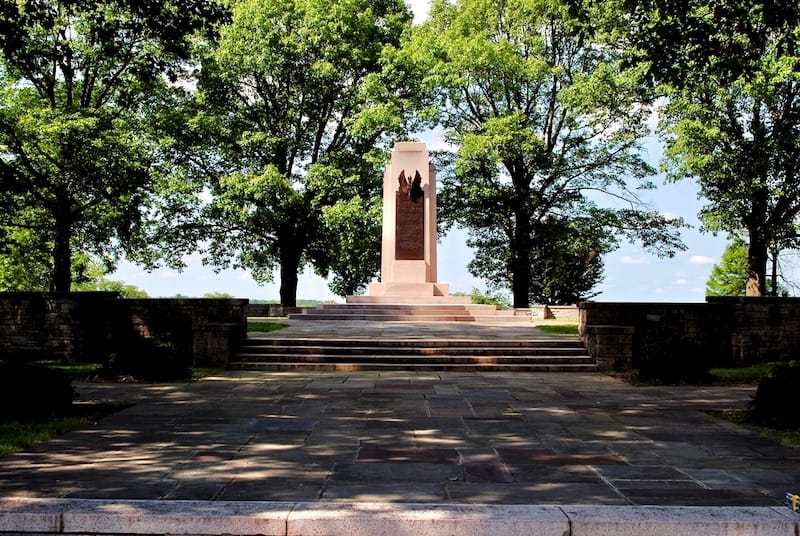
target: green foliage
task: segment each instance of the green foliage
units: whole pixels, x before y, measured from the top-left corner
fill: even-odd
[[[64,415],[72,406],[73,392],[70,379],[64,372],[44,367],[20,363],[0,362],[0,420],[4,421],[15,420],[27,420],[47,418],[56,415]]]
[[[706,285],[706,296],[744,296],[746,292],[747,270],[747,244],[742,240],[735,237],[726,247],[720,263],[714,265],[709,279]]]
[[[511,305],[509,299],[505,296],[498,294],[494,294],[490,292],[480,292],[477,288],[473,288],[470,294],[473,305],[474,304],[494,305],[505,309],[510,308]]]
[[[800,414],[795,407],[794,398],[800,378],[800,362],[793,362],[772,368],[768,375],[761,380],[754,396],[749,405],[754,420],[760,424],[781,428],[800,428]]]
[[[337,201],[334,205],[323,207],[322,217],[325,236],[334,237],[325,250],[317,251],[317,271],[322,277],[332,276],[329,285],[330,290],[340,296],[356,295],[364,292],[368,284],[380,271],[380,257],[377,253],[381,251],[382,227],[382,200],[378,196],[366,201],[357,197],[346,200]]]
[[[203,298],[214,299],[231,299],[235,297],[228,293],[224,292],[208,292],[203,295]]]
[[[616,240],[612,236],[609,228],[597,225],[598,220],[584,215],[576,215],[571,221],[567,218],[557,219],[549,219],[539,224],[535,233],[538,239],[531,250],[530,261],[533,276],[529,291],[529,299],[533,303],[560,305],[569,305],[590,299],[597,294],[591,291],[602,279],[604,266],[602,256],[615,248]]]
[[[800,156],[800,100],[796,97],[800,78],[800,3],[779,1],[699,0],[677,3],[666,0],[649,0],[645,2],[627,2],[632,23],[630,39],[638,48],[638,58],[649,66],[649,74],[668,98],[661,117],[661,132],[666,142],[664,168],[672,180],[687,178],[699,180],[701,195],[709,201],[700,214],[707,230],[735,233],[745,230],[748,238],[746,295],[765,295],[768,251],[792,247],[797,237],[796,227],[800,204],[800,177],[796,164]]]
[[[621,68],[621,55],[600,32],[594,32],[571,15],[566,2],[474,0],[438,1],[433,4],[430,19],[417,31],[407,48],[428,73],[424,80],[439,108],[439,121],[458,150],[452,166],[441,173],[440,215],[445,227],[457,223],[471,231],[470,245],[478,251],[470,271],[512,291],[514,307],[526,307],[533,297],[542,302],[565,303],[588,294],[602,273],[601,255],[616,246],[618,234],[638,241],[661,254],[669,255],[682,246],[674,229],[679,223],[645,208],[628,184],[635,182],[644,189],[652,186],[646,179],[653,171],[640,154],[639,140],[646,134],[647,109],[637,103],[640,70]],[[607,17],[602,5],[586,3],[593,16]],[[605,199],[609,207],[599,207],[595,201]]]
[[[147,298],[148,296],[145,291],[133,285],[126,284],[125,282],[112,280],[106,276],[107,272],[103,265],[97,262],[88,261],[81,266],[79,270],[73,269],[73,290],[80,292],[100,291],[107,292],[115,292],[124,298]]]
[[[320,273],[333,273],[335,292],[351,292],[374,277],[379,253],[371,231],[381,224],[373,206],[379,201],[384,154],[391,138],[403,132],[413,104],[415,82],[397,49],[412,20],[403,0],[346,0],[332,3],[326,0],[241,0],[232,2],[232,21],[220,27],[220,40],[199,49],[202,66],[195,102],[189,104],[174,127],[172,153],[184,158],[181,170],[190,185],[183,196],[196,205],[188,211],[177,204],[171,217],[161,226],[195,234],[196,241],[179,242],[171,251],[193,252],[197,242],[206,243],[205,260],[217,266],[246,267],[259,282],[271,281],[274,271],[279,269],[281,304],[295,306],[298,271],[311,262]],[[212,200],[206,203],[198,192],[210,192]]]
[[[49,264],[49,252],[40,250],[37,244],[37,236],[34,230],[9,227],[4,229],[0,228],[0,272],[0,291],[44,291],[49,288],[51,280],[51,270]],[[2,238],[5,230],[5,240]]]
[[[706,284],[706,296],[745,296],[748,276],[748,246],[741,238],[735,237],[726,247],[720,263],[714,265],[709,279]],[[770,295],[783,296],[788,296],[788,291],[779,284],[773,285],[772,278],[766,278],[767,289],[774,289],[774,294],[770,291]],[[777,261],[773,257],[773,262]]]
[[[216,3],[160,0],[146,3],[70,1],[43,2],[4,0],[0,4],[0,200],[0,245],[16,261],[28,255],[37,266],[38,279],[46,274],[51,290],[71,291],[73,255],[78,252],[113,258],[127,248],[141,225],[150,198],[156,166],[155,141],[148,131],[148,112],[159,107],[160,97],[169,91],[167,79],[176,81],[188,52],[188,37],[217,15]]]

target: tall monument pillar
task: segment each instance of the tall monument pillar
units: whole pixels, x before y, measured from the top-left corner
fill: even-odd
[[[437,258],[436,254],[437,238],[435,171],[431,163],[424,143],[410,142],[397,142],[394,147],[384,175],[381,281],[369,286],[369,296],[379,298],[403,298],[397,301],[417,303],[448,301],[449,285],[437,282]]]

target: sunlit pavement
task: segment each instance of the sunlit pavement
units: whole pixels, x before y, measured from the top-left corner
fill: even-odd
[[[228,372],[194,384],[144,384],[77,383],[81,399],[126,399],[138,401],[134,406],[89,427],[0,460],[0,496],[114,499],[170,499],[288,501],[520,504],[698,505],[779,506],[786,491],[796,491],[800,480],[800,454],[703,413],[708,409],[744,408],[754,389],[750,387],[635,387],[601,374],[557,373],[413,373],[407,372],[301,373]]]

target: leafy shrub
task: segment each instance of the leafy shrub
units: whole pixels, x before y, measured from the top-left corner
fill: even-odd
[[[56,415],[64,415],[70,411],[74,394],[70,379],[64,372],[43,367],[19,363],[0,362],[0,419],[8,421],[13,420],[32,420],[49,418]]]
[[[713,362],[709,353],[696,343],[680,340],[668,340],[646,345],[644,355],[637,360],[639,381],[662,384],[677,384],[684,383],[695,384],[706,383],[711,379],[710,372]]]
[[[469,294],[462,292],[455,292],[451,295],[458,296],[463,296],[470,295],[472,304],[487,305],[494,305],[504,309],[507,309],[511,307],[511,303],[507,297],[500,295],[493,294],[489,292],[485,293],[480,292],[477,288],[473,288]]]
[[[753,398],[749,404],[753,419],[760,424],[780,428],[795,428],[800,427],[800,414],[794,402],[796,392],[800,383],[800,362],[793,361],[783,365],[775,366],[760,382]]]
[[[136,338],[117,352],[112,353],[107,359],[101,372],[102,376],[111,379],[116,379],[122,377],[132,377],[137,380],[160,381],[169,381],[187,379],[191,378],[190,364],[184,357],[177,354],[174,345],[170,342],[158,339],[148,339]]]

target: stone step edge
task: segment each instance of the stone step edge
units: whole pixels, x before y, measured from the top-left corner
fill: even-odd
[[[593,373],[598,371],[596,364],[480,364],[476,363],[468,364],[401,364],[373,363],[287,362],[233,362],[228,365],[229,370],[273,372],[298,371],[333,372],[406,371],[431,371],[480,372],[484,373],[499,372],[518,372],[535,373],[570,372]]]
[[[396,314],[380,315],[373,315],[356,313],[352,314],[321,313],[317,314],[302,314],[289,314],[289,320],[323,321],[363,321],[386,322],[465,322],[488,323],[531,323],[530,317],[504,316],[464,315],[400,315]]]
[[[482,364],[500,362],[536,364],[538,362],[544,363],[559,362],[589,361],[594,362],[592,357],[584,353],[577,353],[570,355],[504,355],[500,354],[480,355],[452,355],[448,354],[432,355],[411,354],[413,355],[385,354],[374,355],[370,354],[359,355],[347,354],[334,354],[314,353],[310,354],[292,353],[253,353],[239,352],[233,355],[239,361],[267,362],[278,360],[294,360],[304,362],[345,361],[362,363],[383,362],[406,362],[410,364],[416,362],[431,362],[478,363]]]
[[[372,355],[379,356],[390,355],[429,356],[433,357],[442,356],[531,356],[531,357],[550,354],[568,356],[578,353],[586,354],[584,346],[574,345],[567,346],[517,347],[465,346],[449,346],[435,347],[413,346],[379,346],[371,347],[367,346],[297,345],[254,345],[244,344],[239,346],[237,353],[242,354],[262,355],[279,354],[310,355]]]
[[[463,535],[521,536],[534,534],[543,536],[616,535],[654,536],[668,534],[695,534],[707,536],[751,536],[794,535],[800,531],[800,517],[787,507],[621,506],[569,505],[503,505],[396,503],[245,502],[4,498],[0,500],[0,531],[18,534],[172,535],[293,536],[324,535],[331,536],[384,536],[392,534]]]
[[[584,347],[578,336],[565,336],[561,338],[521,339],[497,339],[493,340],[471,339],[435,339],[425,338],[415,339],[406,337],[399,339],[390,337],[372,338],[328,338],[288,337],[270,336],[266,334],[262,336],[249,337],[243,340],[243,346],[277,347],[284,346],[322,346],[326,347],[349,346],[361,348],[370,347],[376,347],[443,348],[515,348]]]

